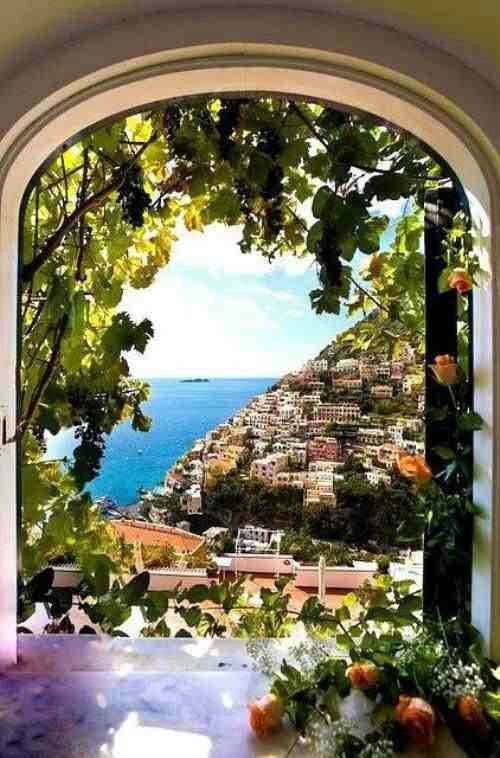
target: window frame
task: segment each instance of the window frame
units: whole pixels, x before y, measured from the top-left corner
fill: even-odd
[[[445,158],[454,170],[466,191],[474,225],[482,230],[480,257],[494,268],[494,251],[500,252],[498,193],[500,181],[491,146],[470,124],[455,113],[453,107],[421,93],[416,85],[402,84],[397,70],[381,73],[368,66],[360,73],[362,62],[359,58],[349,67],[337,58],[326,61],[324,52],[314,48],[284,51],[278,44],[272,49],[247,45],[243,55],[220,44],[213,47],[208,61],[206,48],[191,49],[183,61],[156,63],[152,69],[146,66],[151,62],[145,54],[114,68],[99,69],[96,61],[91,75],[75,81],[71,91],[56,88],[51,98],[40,100],[34,93],[21,118],[18,113],[8,138],[0,144],[0,382],[0,403],[6,404],[4,442],[14,431],[16,420],[17,305],[18,297],[17,264],[19,233],[19,213],[26,186],[40,164],[55,148],[85,127],[123,112],[131,101],[143,107],[171,97],[212,93],[214,80],[220,92],[272,92],[328,100],[335,91],[335,103],[374,112],[419,137]],[[485,515],[475,523],[472,589],[472,621],[483,633],[491,655],[500,656],[500,511],[498,477],[500,465],[493,432],[500,375],[500,339],[491,327],[498,307],[496,290],[490,281],[474,293],[475,410],[486,420],[485,429],[476,434],[474,495]],[[3,444],[0,449],[0,478],[2,482],[4,513],[0,529],[0,663],[16,660],[16,611],[17,450],[14,444]],[[224,29],[234,28],[235,18],[219,19]],[[174,30],[170,29],[170,45],[174,50],[177,44]]]

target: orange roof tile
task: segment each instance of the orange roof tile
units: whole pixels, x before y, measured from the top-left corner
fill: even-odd
[[[205,538],[179,528],[154,524],[131,520],[113,520],[109,521],[118,535],[122,537],[127,544],[134,544],[139,543],[149,546],[169,546],[180,552],[191,554],[197,551],[205,542]]]

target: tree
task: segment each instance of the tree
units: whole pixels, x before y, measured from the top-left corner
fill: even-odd
[[[391,250],[380,255],[380,238],[388,225],[388,217],[370,213],[375,200],[421,197],[423,188],[447,178],[441,169],[411,137],[367,117],[339,112],[326,106],[272,97],[257,98],[205,98],[163,106],[101,127],[61,150],[36,176],[24,216],[21,269],[22,299],[21,414],[17,434],[23,450],[23,500],[38,505],[24,508],[22,541],[25,567],[43,563],[46,537],[50,533],[53,549],[60,553],[75,549],[66,524],[76,524],[75,503],[85,510],[91,502],[78,494],[98,473],[108,434],[123,420],[131,417],[134,428],[145,432],[150,425],[141,408],[149,393],[146,383],[131,378],[126,355],[133,350],[144,351],[154,332],[149,320],[137,323],[119,308],[125,287],[146,288],[169,259],[178,223],[197,231],[214,222],[241,226],[241,253],[265,255],[270,261],[281,255],[315,255],[320,285],[311,294],[311,306],[319,313],[338,313],[342,303],[349,302],[351,311],[377,310],[372,328],[357,341],[367,346],[383,338],[397,344],[398,334],[386,335],[379,323],[389,315],[403,334],[420,330],[421,216],[420,210],[404,217]],[[78,444],[68,468],[62,462],[47,466],[43,459],[45,434],[73,427]],[[371,258],[363,283],[357,280],[350,263],[357,249]],[[64,480],[64,497],[56,495],[54,480]],[[314,222],[309,225],[306,207],[312,207]]]
[[[375,545],[380,549],[391,548],[399,543],[399,535],[404,529],[406,523],[412,523],[415,516],[415,496],[406,480],[399,479],[389,488],[384,485],[374,486],[359,475],[338,483],[336,490],[337,505],[331,516],[331,531],[329,535],[323,535],[357,545]]]
[[[205,506],[208,514],[215,522],[223,525],[234,532],[241,524],[249,523],[272,528],[289,527],[298,528],[303,521],[302,490],[292,486],[270,486],[254,478],[243,478],[239,472],[232,471],[216,481],[215,486],[208,491],[205,498]]]

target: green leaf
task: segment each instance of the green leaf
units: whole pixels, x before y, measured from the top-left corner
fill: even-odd
[[[193,603],[200,603],[207,600],[209,597],[209,590],[207,586],[203,585],[195,585],[186,591],[185,595],[188,602]]]
[[[306,244],[307,248],[311,253],[316,254],[319,250],[320,245],[323,232],[323,225],[321,221],[316,221],[310,228],[307,234]]]
[[[459,415],[457,420],[458,430],[465,432],[469,432],[478,431],[482,429],[484,425],[484,422],[482,418],[479,414],[472,411]]]
[[[95,590],[97,595],[104,595],[110,590],[110,570],[111,568],[109,559],[105,556],[98,556],[96,560],[94,575]]]
[[[313,199],[312,208],[312,212],[315,218],[319,219],[321,218],[328,203],[335,196],[332,190],[327,186],[321,186],[317,191]]]
[[[48,593],[52,587],[54,580],[54,568],[49,567],[34,576],[28,584],[25,592],[32,602],[45,602]]]
[[[317,314],[326,313],[339,314],[341,304],[339,292],[335,288],[330,287],[323,289],[315,289],[309,293],[312,307]]]
[[[366,184],[365,191],[368,195],[376,196],[379,201],[388,199],[397,200],[402,197],[407,197],[411,191],[412,185],[412,181],[402,173],[394,173],[390,174],[381,174],[371,177]]]
[[[487,711],[491,718],[496,720],[500,720],[500,692],[486,692],[482,698],[482,702]]]
[[[352,646],[352,642],[351,637],[343,633],[335,635],[335,641],[338,646],[344,648],[349,648]]]
[[[123,602],[130,606],[133,605],[137,605],[149,588],[150,576],[148,572],[144,571],[136,576],[127,584],[122,589],[121,594]]]
[[[440,458],[444,460],[452,460],[456,457],[456,453],[451,449],[447,447],[443,446],[437,446],[432,448],[433,452]]]
[[[155,627],[155,635],[163,638],[167,638],[171,636],[171,631],[163,618]]]
[[[59,618],[71,610],[73,603],[73,590],[70,588],[56,588],[51,591],[49,600],[47,604],[49,608],[51,618]]]
[[[403,616],[408,616],[415,612],[418,612],[422,610],[422,598],[416,594],[415,596],[409,595],[402,599],[403,600],[399,603],[397,613]]]
[[[262,189],[265,185],[270,171],[272,167],[273,163],[270,157],[260,152],[256,151],[252,156],[249,163],[247,176],[249,181]]]
[[[201,609],[197,606],[193,606],[186,608],[181,608],[179,611],[186,623],[190,627],[197,627],[201,619],[202,614]]]

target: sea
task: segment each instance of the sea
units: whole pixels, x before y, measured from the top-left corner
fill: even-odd
[[[147,380],[151,388],[150,400],[143,405],[144,412],[152,418],[151,430],[147,433],[135,432],[128,420],[116,427],[106,441],[106,449],[99,475],[85,488],[95,497],[109,496],[118,505],[129,505],[137,502],[139,488],[151,489],[162,483],[166,471],[191,447],[195,440],[232,416],[249,402],[254,396],[263,392],[276,382],[277,378],[212,378],[207,382],[185,382],[175,378],[156,378]],[[47,458],[70,457],[76,444],[72,430],[66,430],[48,439]]]

